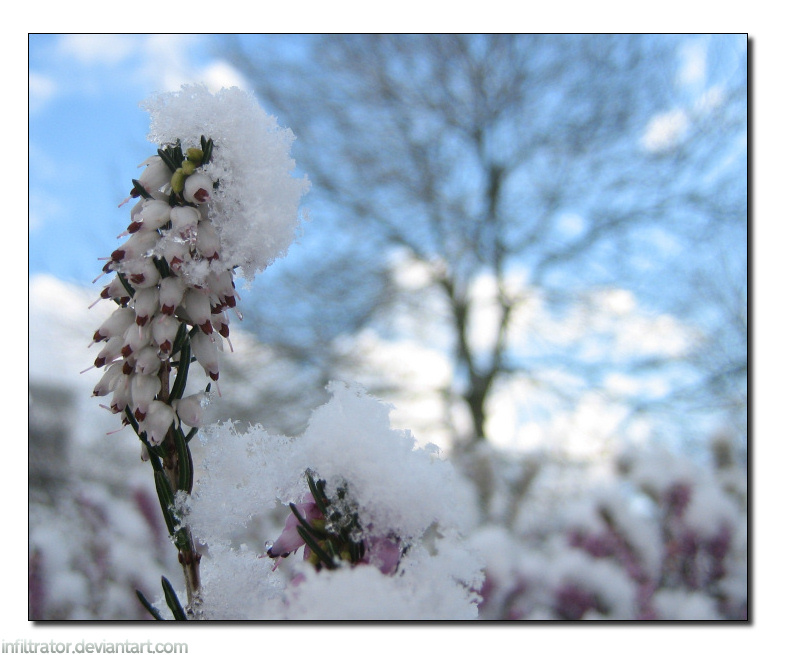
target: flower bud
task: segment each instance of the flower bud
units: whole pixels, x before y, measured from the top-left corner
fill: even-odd
[[[191,162],[198,166],[201,164],[204,154],[201,148],[192,147],[187,149],[186,154],[186,158]]]
[[[183,161],[181,169],[186,176],[190,176],[195,172],[196,168],[196,164],[188,159]]]
[[[213,312],[211,318],[211,319],[214,330],[218,332],[223,338],[229,338],[230,331],[229,328],[229,322],[226,316],[223,312],[217,313]]]
[[[218,274],[211,272],[208,277],[207,282],[212,298],[215,299],[214,305],[234,307],[236,304],[236,293],[233,279],[232,272],[228,270]]]
[[[172,189],[175,193],[179,193],[183,192],[187,176],[186,175],[182,168],[178,168],[171,176],[170,182]]]
[[[209,201],[213,187],[213,182],[208,176],[203,173],[196,173],[186,178],[183,193],[183,197],[189,202],[196,204],[201,204]]]

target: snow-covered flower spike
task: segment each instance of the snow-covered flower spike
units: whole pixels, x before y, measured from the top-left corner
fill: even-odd
[[[151,461],[163,514],[185,573],[188,604],[184,611],[168,581],[164,585],[165,598],[177,619],[200,614],[199,555],[187,526],[183,525],[174,506],[177,493],[191,494],[194,473],[188,444],[202,423],[207,391],[184,396],[191,362],[196,361],[212,381],[219,381],[219,353],[231,333],[225,309],[233,308],[240,319],[233,276],[239,266],[248,280],[287,251],[300,221],[298,204],[309,183],[292,175],[294,163],[289,154],[293,136],[262,111],[251,95],[233,87],[212,95],[204,86],[184,86],[180,92],[157,95],[146,104],[151,116],[150,140],[157,145],[157,152],[142,162],[126,203],[136,198],[127,229],[117,237],[124,239],[104,261],[101,275],[114,274],[113,280],[102,289],[99,299],[112,299],[119,307],[93,334],[93,343],[104,342],[93,366],[107,369],[92,394],[112,397],[107,410],[120,415],[122,425],[131,425],[142,443],[144,461]]]

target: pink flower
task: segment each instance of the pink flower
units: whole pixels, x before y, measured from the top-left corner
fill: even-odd
[[[398,544],[393,540],[389,538],[372,537],[365,543],[366,547],[366,551],[364,557],[361,561],[372,565],[386,575],[393,573],[396,569],[399,563],[400,557],[400,549]]]
[[[294,513],[290,513],[285,522],[285,526],[283,532],[268,550],[268,556],[272,558],[285,557],[306,544],[300,535],[297,528],[301,525]],[[322,519],[324,518],[313,498],[312,493],[307,493],[302,502],[295,505],[296,509],[303,518],[308,522],[317,519]]]

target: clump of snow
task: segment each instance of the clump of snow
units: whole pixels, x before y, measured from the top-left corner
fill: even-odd
[[[214,146],[211,161],[203,167],[205,174],[218,183],[210,197],[209,216],[221,239],[222,261],[230,267],[239,266],[248,281],[276,259],[284,255],[297,235],[300,218],[298,207],[302,196],[309,188],[308,179],[294,176],[295,162],[290,155],[290,148],[295,138],[291,130],[279,126],[275,118],[265,113],[252,95],[235,87],[221,90],[213,94],[203,85],[185,85],[177,92],[157,94],[142,105],[151,115],[149,140],[158,145],[173,145],[180,139],[183,151],[190,147],[200,147],[200,136],[213,140]]]
[[[448,462],[437,457],[433,448],[417,448],[411,433],[390,428],[390,407],[370,397],[358,386],[334,382],[328,387],[333,399],[315,411],[304,434],[295,438],[270,435],[258,424],[241,434],[232,423],[214,426],[204,434],[204,467],[191,498],[186,501],[186,520],[197,538],[209,544],[209,556],[203,559],[205,612],[210,617],[232,618],[233,611],[250,618],[297,618],[464,619],[476,617],[476,592],[482,581],[482,561],[463,542],[461,536],[474,522],[472,495]],[[343,485],[357,509],[365,537],[396,535],[407,546],[394,575],[385,575],[372,566],[341,567],[337,570],[314,570],[296,555],[272,572],[273,562],[257,544],[236,546],[231,535],[241,525],[248,525],[276,509],[301,501],[307,492],[306,469],[325,482],[329,498]],[[279,594],[276,587],[289,577],[285,569],[293,567],[301,582]],[[276,531],[261,537],[260,542],[274,540],[284,523],[283,518]]]
[[[655,594],[653,603],[660,620],[692,620],[696,621],[713,620],[719,620],[723,618],[719,614],[715,608],[713,599],[708,596],[698,592],[693,592],[682,589],[662,589]]]

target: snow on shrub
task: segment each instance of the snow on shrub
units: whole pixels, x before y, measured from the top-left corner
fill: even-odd
[[[460,537],[474,522],[473,496],[449,463],[432,450],[417,448],[410,433],[391,429],[388,417],[391,408],[366,395],[359,386],[331,383],[332,400],[315,411],[305,433],[295,438],[270,435],[258,424],[242,434],[229,422],[205,431],[205,466],[192,497],[186,501],[186,521],[197,538],[210,544],[210,556],[204,560],[204,613],[212,618],[301,619],[469,619],[477,616],[476,602],[482,579],[480,558],[464,546]],[[233,544],[232,533],[278,506],[290,507],[290,514],[274,534],[265,535],[266,545],[256,551],[247,544]],[[303,557],[282,557],[303,549]]]

